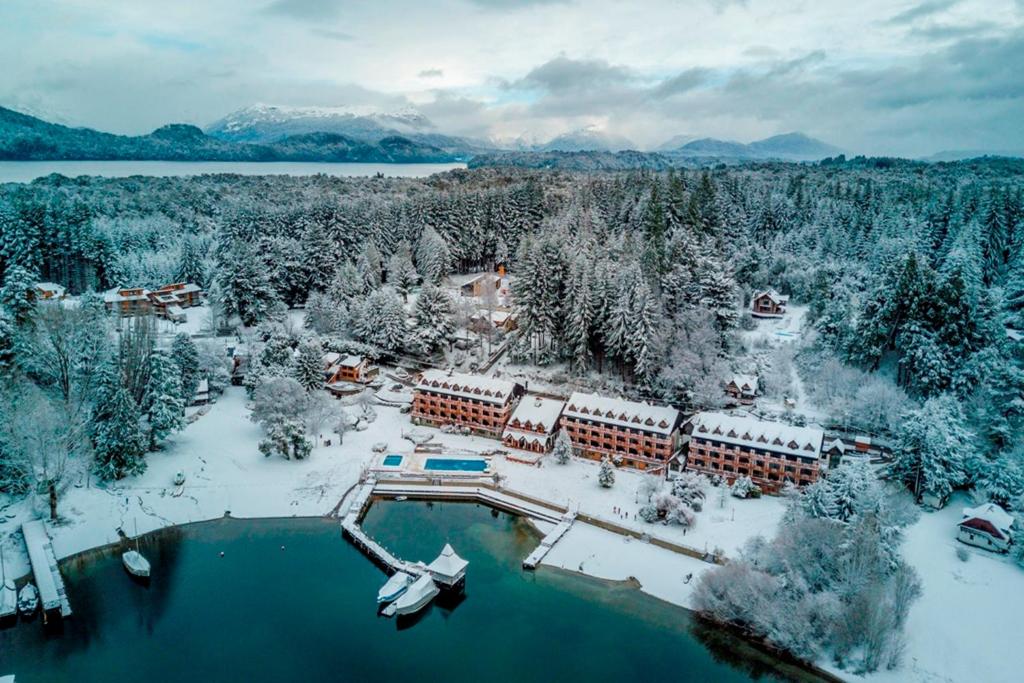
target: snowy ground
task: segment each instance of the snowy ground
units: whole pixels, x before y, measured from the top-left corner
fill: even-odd
[[[168,525],[221,517],[227,510],[237,518],[328,514],[364,469],[380,460],[371,445],[385,441],[390,452],[409,453],[413,446],[400,435],[415,428],[396,408],[375,405],[378,417],[365,432],[346,432],[344,445],[319,446],[307,461],[264,458],[257,450],[261,430],[248,419],[244,390],[233,387],[161,452],[150,455],[147,473],[102,488],[85,482],[70,489],[61,502],[62,524],[52,529],[55,551],[62,557],[117,540],[119,527],[132,534],[136,520],[140,533]],[[1006,558],[970,548],[968,563],[956,558],[955,524],[966,500],[956,499],[944,511],[924,515],[908,532],[904,553],[923,578],[923,595],[910,612],[907,649],[901,669],[865,677],[866,681],[1012,681],[1024,667],[1024,651],[1017,649],[1019,616],[1024,610],[1024,572]],[[677,526],[649,525],[637,519],[637,492],[644,475],[621,469],[611,490],[597,486],[597,464],[577,459],[562,467],[547,459],[538,467],[509,462],[498,455],[491,463],[508,488],[559,503],[578,505],[583,512],[702,550],[720,547],[730,557],[753,535],[773,536],[785,508],[781,499],[741,500],[726,496],[722,507],[716,489],[711,489],[695,528],[685,533]],[[635,578],[646,593],[688,608],[699,576],[713,565],[578,522],[554,548],[544,563],[615,581]],[[45,514],[43,501],[20,501],[9,506],[0,517],[0,533],[9,575],[20,576],[29,571],[19,532],[21,522]],[[492,439],[445,434],[418,426],[450,450],[488,452],[500,446]],[[172,497],[172,478],[179,469],[188,477],[183,496]],[[0,498],[0,509],[9,502]]]
[[[923,594],[911,609],[907,626],[907,647],[901,667],[894,671],[876,673],[863,679],[872,682],[897,683],[902,681],[1007,683],[1021,680],[1024,670],[1024,651],[1021,647],[1020,615],[1024,612],[1024,571],[1005,556],[973,548],[957,541],[955,535],[963,507],[971,505],[965,496],[957,496],[941,511],[923,514],[917,523],[908,530],[904,548],[905,557],[921,576]],[[968,562],[961,561],[955,553],[959,547],[969,552]]]

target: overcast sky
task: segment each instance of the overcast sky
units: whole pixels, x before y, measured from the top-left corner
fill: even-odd
[[[135,135],[169,122],[210,123],[233,110],[253,104],[416,106],[444,132],[478,135],[547,137],[591,124],[650,148],[675,135],[710,136],[744,141],[797,129],[853,152],[923,155],[943,149],[1024,150],[1024,0],[273,0],[1,0],[0,11],[0,104],[70,124]]]

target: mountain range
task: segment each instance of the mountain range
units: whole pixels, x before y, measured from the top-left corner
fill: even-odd
[[[229,114],[203,129],[187,124],[169,124],[145,135],[127,136],[62,125],[0,107],[0,160],[204,160],[229,161],[432,162],[464,161],[486,155],[488,165],[500,160],[507,165],[548,163],[560,153],[584,153],[573,162],[587,167],[599,157],[587,157],[586,153],[629,154],[617,156],[614,166],[631,161],[647,167],[717,163],[738,163],[753,160],[812,161],[839,154],[840,149],[800,133],[779,135],[747,144],[724,140],[676,136],[659,147],[657,159],[641,152],[627,139],[592,126],[568,132],[541,143],[524,137],[513,140],[481,140],[445,134],[421,113],[411,107],[390,112],[368,107],[337,107],[327,108],[256,105]],[[515,154],[528,154],[528,158],[516,161]]]

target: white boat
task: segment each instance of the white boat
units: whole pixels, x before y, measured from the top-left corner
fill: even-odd
[[[185,482],[185,476],[182,471],[178,471],[175,476],[172,483],[176,486],[182,486]]]
[[[4,675],[0,677],[0,683],[15,683],[15,675]]]
[[[151,568],[149,561],[140,553],[136,550],[128,550],[122,556],[122,561],[127,571],[134,576],[142,578],[149,578]]]
[[[425,573],[420,577],[395,601],[384,610],[384,614],[388,616],[413,614],[421,609],[437,596],[440,591],[429,574]]]
[[[404,572],[399,571],[392,575],[386,583],[381,588],[378,593],[377,600],[378,604],[390,603],[405,593],[414,580],[412,576]]]
[[[39,602],[38,592],[35,585],[30,582],[25,585],[20,591],[18,599],[18,609],[23,616],[30,616],[35,613],[38,608]]]

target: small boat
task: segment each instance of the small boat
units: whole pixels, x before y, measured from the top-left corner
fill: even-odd
[[[185,482],[185,476],[182,471],[178,471],[174,477],[173,482],[175,486],[182,486]]]
[[[136,548],[125,552],[122,556],[122,562],[127,571],[133,576],[140,578],[149,578],[151,569],[150,563],[139,551],[138,541],[137,520],[135,521],[136,541]]]
[[[384,610],[385,616],[399,616],[412,614],[419,611],[438,595],[440,591],[429,574],[425,573],[420,577],[395,601]]]
[[[151,569],[150,563],[142,554],[135,550],[129,550],[122,555],[123,564],[128,572],[132,575],[141,578],[149,578]]]
[[[0,678],[0,683],[15,683],[15,675],[2,675]]]
[[[402,495],[398,496],[394,499],[394,500],[398,502],[402,502],[408,500],[408,496]]]
[[[399,571],[392,575],[386,583],[381,588],[378,593],[377,600],[378,604],[390,603],[405,593],[414,580],[412,576],[404,572]]]
[[[39,599],[38,592],[35,585],[30,582],[25,585],[20,591],[18,599],[18,610],[22,615],[27,617],[33,615],[39,607]]]

